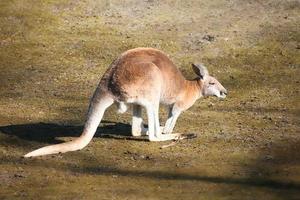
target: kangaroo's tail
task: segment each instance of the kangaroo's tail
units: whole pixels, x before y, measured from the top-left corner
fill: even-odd
[[[106,109],[113,104],[114,100],[109,96],[104,94],[99,93],[98,89],[97,89],[92,99],[90,104],[86,123],[85,124],[84,129],[80,137],[75,139],[72,141],[67,142],[59,144],[47,146],[40,148],[24,155],[24,157],[32,157],[46,155],[51,154],[64,153],[70,151],[74,151],[79,150],[85,147],[92,139],[103,116]]]

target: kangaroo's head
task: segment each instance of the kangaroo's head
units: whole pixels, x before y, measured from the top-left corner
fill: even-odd
[[[226,97],[227,93],[227,91],[221,84],[217,79],[209,75],[207,68],[201,64],[192,64],[193,69],[194,71],[199,77],[203,85],[201,93],[204,96],[215,96],[223,99],[224,98]]]

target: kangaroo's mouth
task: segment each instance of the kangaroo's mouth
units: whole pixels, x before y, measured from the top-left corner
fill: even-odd
[[[218,94],[214,94],[213,96],[217,97],[221,99],[222,99],[226,98],[227,94],[226,92],[221,92]]]
[[[226,97],[226,95],[214,95],[212,96],[216,97],[220,99],[225,99]]]
[[[219,96],[219,98],[224,99],[225,99],[227,95],[225,94],[223,94]]]
[[[219,98],[223,99],[226,98],[227,94],[227,91],[223,92],[225,91],[220,91],[220,93]]]

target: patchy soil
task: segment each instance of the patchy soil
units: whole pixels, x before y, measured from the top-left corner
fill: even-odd
[[[90,0],[76,1],[13,1],[1,0],[0,8],[0,199],[213,199],[298,199],[300,195],[300,100],[299,96],[300,70],[300,3],[296,0],[251,0],[155,1],[94,1]],[[169,148],[159,149],[169,142],[151,143],[141,139],[135,140],[127,136],[130,132],[130,112],[120,116],[113,108],[108,110],[93,141],[82,151],[30,159],[21,158],[25,153],[42,146],[69,140],[80,135],[84,121],[89,100],[101,76],[115,57],[125,50],[140,46],[159,48],[167,53],[188,78],[194,77],[190,64],[195,61],[203,62],[212,74],[218,78],[229,91],[229,97],[223,101],[212,98],[202,99],[180,117],[176,127],[177,132],[198,134],[196,139],[184,140]],[[163,122],[167,113],[162,109],[161,116]]]

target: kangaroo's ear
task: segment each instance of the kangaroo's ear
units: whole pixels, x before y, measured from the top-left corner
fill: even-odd
[[[194,64],[193,62],[192,67],[194,71],[201,79],[205,79],[209,74],[207,68],[202,64]]]

